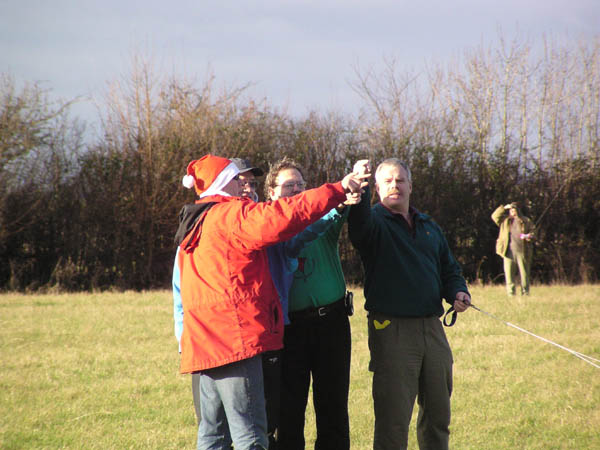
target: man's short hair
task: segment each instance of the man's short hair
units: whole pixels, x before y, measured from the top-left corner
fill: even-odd
[[[402,167],[406,171],[409,183],[412,183],[412,176],[411,171],[408,165],[404,162],[398,158],[392,157],[393,158],[388,158],[381,162],[378,166],[375,173],[375,180],[377,180],[377,176],[380,171],[383,167],[392,166],[398,168]]]
[[[290,158],[286,156],[276,162],[270,166],[269,171],[265,179],[264,187],[264,191],[265,199],[270,199],[269,188],[274,188],[276,185],[276,179],[280,172],[284,170],[290,169],[294,169],[298,171],[304,180],[303,170],[302,166]]]

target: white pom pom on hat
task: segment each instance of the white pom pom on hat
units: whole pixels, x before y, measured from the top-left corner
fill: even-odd
[[[191,189],[193,186],[199,196],[209,188],[223,170],[232,163],[229,159],[211,155],[206,155],[199,159],[191,161],[187,166],[186,175],[183,179],[182,182],[185,187]]]
[[[183,186],[188,189],[192,189],[194,187],[195,181],[193,176],[188,174],[187,174],[183,177],[182,182]]]

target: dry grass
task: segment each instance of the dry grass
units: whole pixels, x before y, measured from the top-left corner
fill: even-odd
[[[173,336],[171,296],[169,292],[45,295],[0,294],[0,449],[35,448],[78,448],[95,449],[118,448],[172,449],[195,448],[195,429],[189,377],[179,375],[177,345]],[[455,449],[600,449],[600,370],[557,348],[518,331],[474,310],[460,315],[457,324],[447,332],[455,357],[451,446]],[[600,285],[578,286],[534,286],[530,297],[507,298],[501,286],[472,288],[475,305],[507,321],[580,352],[600,359]],[[356,314],[352,317],[353,345],[350,402],[352,449],[367,449],[372,447],[373,414],[366,334],[366,313],[362,308],[363,296],[356,291]],[[314,443],[314,417],[310,405],[307,414],[307,449]],[[416,448],[413,420],[410,448]]]

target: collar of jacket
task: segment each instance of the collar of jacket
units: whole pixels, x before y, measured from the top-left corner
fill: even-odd
[[[188,204],[184,205],[179,214],[179,226],[174,238],[176,245],[184,247],[185,250],[193,242],[197,243],[201,234],[201,226],[205,216],[208,211],[216,202],[201,202],[203,203]]]
[[[425,221],[430,220],[430,216],[426,214],[422,213],[413,206],[409,206],[409,213],[414,222],[421,222]],[[378,206],[382,208],[385,217],[389,219],[396,219],[400,217],[405,220],[401,213],[395,213],[386,207],[381,203],[379,203],[375,206]]]

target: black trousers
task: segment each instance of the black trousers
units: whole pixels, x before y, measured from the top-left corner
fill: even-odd
[[[277,440],[280,411],[281,372],[281,349],[274,351],[269,351],[262,354],[262,360],[264,383],[265,398],[267,418],[267,431],[269,442],[268,450],[274,450],[284,448],[277,445]]]
[[[342,308],[321,317],[305,318],[293,322],[285,327],[282,366],[281,412],[278,435],[279,448],[287,450],[305,450],[304,432],[305,414],[311,376],[313,381],[313,401],[316,418],[317,438],[315,444],[315,450],[350,450],[348,406],[351,342],[350,323],[347,315]]]

